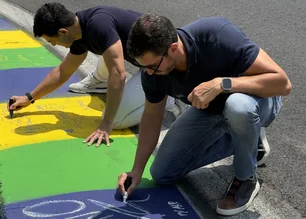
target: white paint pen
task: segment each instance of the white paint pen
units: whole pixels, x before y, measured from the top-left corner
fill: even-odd
[[[128,194],[126,190],[123,197],[123,201],[125,204],[128,197]]]
[[[132,182],[132,177],[130,176],[128,176],[124,183],[124,186],[125,192],[123,196],[123,202],[127,202],[126,201],[128,197],[128,192],[127,191],[130,186],[131,186]]]

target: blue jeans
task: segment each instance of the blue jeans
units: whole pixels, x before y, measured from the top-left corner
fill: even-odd
[[[280,97],[262,98],[239,93],[234,93],[227,99],[223,113],[219,115],[211,114],[193,107],[189,107],[172,125],[168,131],[161,145],[150,170],[153,178],[158,184],[170,184],[181,178],[191,171],[227,157],[234,154],[233,164],[236,177],[241,180],[245,180],[255,173],[257,166],[257,157],[258,143],[261,127],[267,127],[274,119],[280,110],[282,103]]]

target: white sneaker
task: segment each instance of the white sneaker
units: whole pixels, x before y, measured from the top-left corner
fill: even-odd
[[[260,131],[260,137],[258,147],[257,164],[257,166],[264,164],[268,157],[270,153],[270,147],[266,137],[265,130],[265,129],[263,126]]]
[[[180,100],[179,99],[175,99],[174,104],[172,104],[172,106],[167,108],[166,110],[173,113],[176,119],[190,106],[186,104]]]
[[[100,81],[95,78],[93,72],[86,77],[84,79],[77,83],[73,83],[69,85],[69,90],[73,92],[80,93],[106,93],[107,91],[107,82],[101,81]]]
[[[170,127],[173,122],[190,106],[177,99],[174,99],[170,101],[167,101],[163,123],[164,126],[166,127]]]

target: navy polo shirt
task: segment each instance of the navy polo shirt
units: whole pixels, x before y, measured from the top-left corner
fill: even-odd
[[[76,15],[78,17],[82,32],[82,39],[73,42],[72,46],[70,48],[70,53],[75,55],[79,55],[85,53],[86,51],[90,51],[95,54],[101,55],[111,46],[119,40],[121,40],[125,60],[129,61],[130,63],[135,64],[135,60],[128,55],[126,47],[126,43],[128,39],[128,35],[133,24],[142,14],[139,12],[134,11],[110,6],[98,6],[89,9],[77,12]]]
[[[219,17],[213,17],[209,18],[203,18],[195,21],[181,28],[177,29],[178,34],[184,45],[187,56],[187,72],[179,72],[175,70],[171,71],[168,75],[150,75],[143,71],[142,74],[142,84],[147,100],[152,103],[157,103],[164,99],[166,94],[182,101],[187,104],[192,104],[186,99],[194,88],[203,82],[209,81],[217,77],[237,77],[248,69],[252,65],[259,53],[259,48],[254,42],[247,38],[243,32],[236,26],[226,19]],[[219,95],[210,103],[208,108],[204,110],[214,113],[222,113],[227,97],[231,94],[222,94]]]

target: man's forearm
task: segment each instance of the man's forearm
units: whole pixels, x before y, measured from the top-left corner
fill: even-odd
[[[103,118],[103,121],[109,124],[112,124],[118,110],[122,97],[124,89],[125,81],[125,73],[111,73],[108,81],[107,92],[107,97],[105,107],[105,114]]]
[[[265,98],[275,96],[285,96],[289,94],[291,89],[291,84],[289,80],[285,77],[280,77],[278,74],[280,73],[266,73],[262,74],[248,76],[244,76],[231,78],[232,82],[232,86],[231,93],[243,93],[252,95]],[[220,85],[223,78],[215,78],[216,83],[219,94],[223,91]]]
[[[30,92],[32,96],[35,100],[39,99],[55,90],[68,80],[70,78],[65,78],[61,77],[60,71],[60,67],[58,66],[54,68],[45,78],[34,90]]]
[[[135,159],[133,169],[133,171],[141,172],[142,173],[144,169],[149,158],[153,152],[157,144],[160,133],[161,125],[163,117],[163,115],[153,116],[149,114],[144,113],[141,120],[140,126],[139,137],[139,141]]]
[[[267,73],[263,74],[250,76],[245,76],[236,78],[232,78],[232,92],[246,93],[249,94],[265,98],[275,96],[285,96],[289,94],[290,93],[291,85],[290,81],[285,77],[281,77],[277,74],[281,74],[279,73]]]

